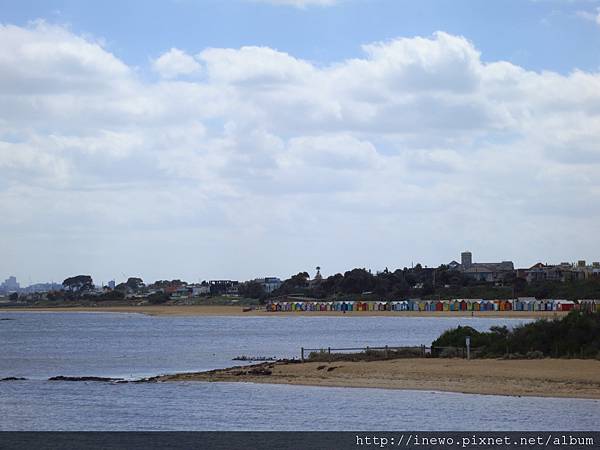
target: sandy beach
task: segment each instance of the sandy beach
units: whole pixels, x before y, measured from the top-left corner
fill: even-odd
[[[176,305],[145,305],[143,306],[101,306],[93,307],[89,306],[83,307],[79,306],[67,307],[11,307],[0,308],[0,312],[18,311],[23,312],[99,312],[122,313],[137,313],[155,316],[262,316],[266,317],[295,316],[328,316],[333,317],[338,316],[367,317],[377,316],[392,317],[396,316],[409,317],[474,317],[535,318],[558,318],[567,314],[566,312],[548,311],[444,311],[437,312],[397,311],[352,311],[344,313],[337,311],[270,312],[260,309],[245,311],[243,306],[224,306],[194,305],[190,306]]]
[[[486,359],[469,361],[462,359],[403,359],[369,362],[349,362],[263,363],[253,366],[243,366],[206,372],[159,376],[153,381],[167,381],[247,382],[337,387],[400,389],[455,392],[464,393],[514,396],[532,396],[600,399],[600,360],[570,360],[552,359],[530,360],[498,360]]]

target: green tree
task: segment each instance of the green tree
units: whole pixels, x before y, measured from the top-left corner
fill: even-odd
[[[116,290],[109,291],[102,294],[101,296],[97,297],[98,302],[99,301],[119,301],[124,300],[125,296],[125,294],[121,291],[114,289]]]
[[[273,292],[273,295],[283,295],[295,293],[307,293],[309,285],[308,281],[310,277],[307,272],[301,272],[297,274],[284,281],[281,286],[277,290]]]
[[[242,283],[239,287],[239,291],[240,295],[247,298],[258,299],[263,299],[267,296],[262,284],[255,281],[247,281],[249,282]]]
[[[148,296],[148,302],[151,304],[163,304],[170,300],[170,296],[167,294],[163,292],[155,292]]]
[[[354,269],[345,273],[344,278],[341,284],[342,293],[353,294],[360,294],[364,292],[373,291],[376,285],[375,277],[368,271],[363,268],[361,269]]]
[[[64,280],[62,284],[64,289],[75,292],[82,292],[92,290],[94,286],[93,283],[92,277],[88,275],[76,275],[78,276],[71,277]]]
[[[129,277],[125,284],[128,288],[133,291],[137,291],[141,289],[145,286],[143,281],[141,278],[131,277]]]
[[[340,291],[342,280],[343,282],[344,277],[342,274],[338,273],[328,277],[321,282],[317,287],[316,296],[321,298],[326,297],[333,296]]]

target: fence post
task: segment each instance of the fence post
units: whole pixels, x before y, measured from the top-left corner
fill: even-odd
[[[425,357],[425,346],[423,345],[421,345],[421,357]]]
[[[305,361],[304,354],[304,347],[301,347],[301,362],[304,362]]]
[[[470,350],[471,340],[470,336],[466,336],[465,340],[466,346],[466,356],[467,360],[470,360]]]
[[[385,358],[388,359],[389,355],[388,349],[388,345],[386,345],[385,348]]]
[[[328,347],[328,361],[331,361],[331,347]]]

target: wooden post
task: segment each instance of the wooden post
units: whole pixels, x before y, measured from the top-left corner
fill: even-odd
[[[466,339],[466,354],[467,360],[470,360],[470,352],[471,338],[470,336],[466,336],[465,341]]]
[[[301,362],[304,362],[305,361],[304,354],[304,347],[301,347]]]
[[[388,345],[386,345],[385,348],[385,358],[388,359],[389,355],[388,349]]]
[[[328,347],[328,361],[331,361],[331,349],[332,348]]]

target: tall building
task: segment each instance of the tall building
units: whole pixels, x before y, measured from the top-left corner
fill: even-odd
[[[471,268],[472,264],[472,253],[468,251],[466,251],[461,253],[461,266],[463,270],[465,270]]]
[[[0,285],[0,291],[6,292],[8,293],[12,292],[16,292],[20,289],[20,285],[17,281],[15,276],[10,276],[1,284]]]

